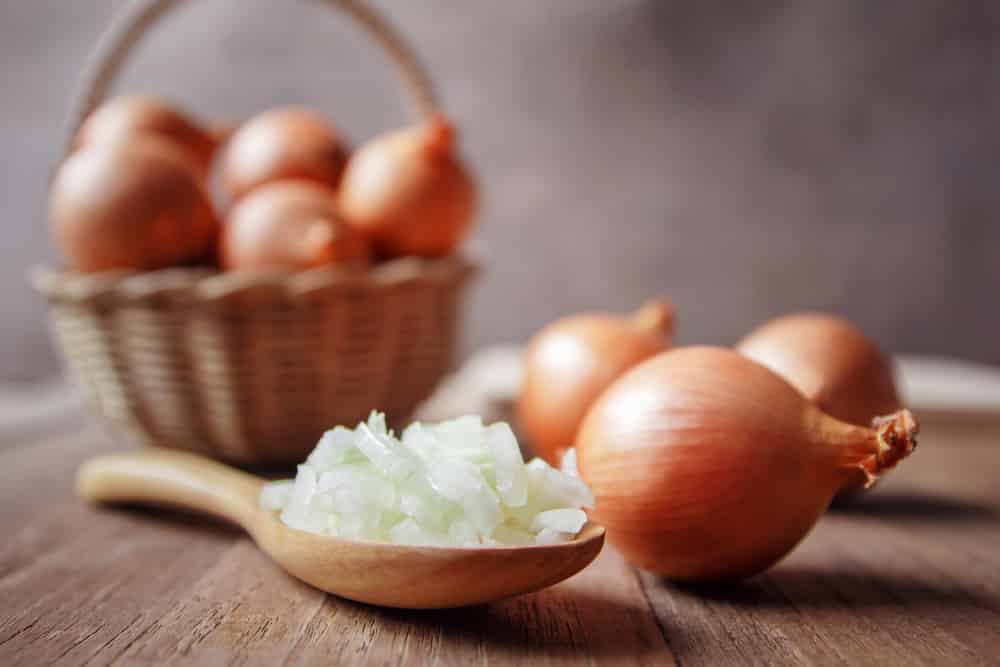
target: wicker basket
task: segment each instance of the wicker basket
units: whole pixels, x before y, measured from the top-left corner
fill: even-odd
[[[49,301],[52,331],[72,376],[99,412],[146,444],[191,450],[240,464],[284,464],[301,461],[325,429],[335,424],[353,424],[375,407],[399,422],[427,397],[453,362],[461,293],[476,267],[467,259],[459,256],[436,260],[398,259],[364,272],[323,269],[291,274],[221,273],[203,269],[174,269],[143,273],[74,274],[46,269],[35,270],[32,284]],[[103,97],[127,53],[147,28],[178,0],[143,0],[113,26],[99,48],[71,116],[69,136]],[[435,111],[431,86],[408,49],[378,16],[355,0],[326,0],[359,21],[395,61],[422,114]]]

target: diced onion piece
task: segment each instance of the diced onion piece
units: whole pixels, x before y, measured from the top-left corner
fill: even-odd
[[[446,498],[462,505],[468,519],[482,536],[488,536],[503,519],[498,498],[491,488],[487,486],[479,472],[473,464],[460,460],[443,460],[428,469],[428,479],[435,490]]]
[[[525,505],[527,498],[528,477],[524,467],[524,462],[516,438],[507,423],[495,423],[485,429],[485,438],[486,446],[495,464],[494,474],[497,493],[508,507],[519,507]]]
[[[560,463],[560,471],[567,475],[577,478],[580,478],[577,463],[576,448],[570,448],[564,451],[563,457]]]
[[[572,540],[575,534],[560,532],[545,528],[538,533],[535,538],[535,543],[541,545],[555,544],[568,542]]]
[[[588,487],[578,478],[567,475],[553,468],[541,458],[535,458],[527,464],[527,472],[531,483],[535,489],[549,498],[552,502],[564,507],[579,507],[594,508],[594,498]]]
[[[361,460],[361,456],[354,444],[355,436],[353,431],[342,426],[337,427],[324,433],[316,447],[307,459],[307,463],[317,469],[324,469],[330,466],[347,462],[356,462]]]
[[[539,531],[546,529],[576,535],[587,521],[587,517],[583,510],[568,508],[550,510],[539,513],[534,519],[532,525],[532,530]]]
[[[406,478],[418,468],[419,462],[413,453],[400,446],[395,446],[390,437],[383,433],[379,433],[373,430],[366,424],[359,424],[358,428],[359,436],[356,441],[356,446],[371,462],[381,473],[393,480],[400,480]]]
[[[538,459],[525,465],[514,434],[505,423],[484,426],[480,417],[464,417],[434,425],[412,424],[398,438],[387,427],[383,414],[373,413],[354,429],[339,427],[326,431],[304,465],[300,465],[295,480],[270,483],[261,488],[260,504],[269,511],[280,510],[280,519],[292,528],[349,539],[370,540],[416,545],[500,546],[560,543],[573,538],[587,519],[580,507],[593,501],[588,489],[578,478],[557,471]]]
[[[495,542],[502,545],[522,546],[535,543],[536,537],[533,533],[506,524],[502,524],[494,530],[492,537]]]

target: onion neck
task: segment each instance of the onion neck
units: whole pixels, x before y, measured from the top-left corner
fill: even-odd
[[[455,138],[455,131],[452,125],[440,114],[436,114],[428,119],[423,129],[424,135],[424,147],[428,154],[435,156],[446,156],[450,154]]]
[[[892,468],[916,448],[919,425],[910,411],[904,409],[887,416],[874,418],[871,428],[855,426],[841,422],[817,410],[811,413],[814,431],[818,436],[821,449],[832,460],[833,466],[846,485],[856,479],[859,469],[865,478],[865,488],[871,487],[884,472]]]
[[[671,304],[665,301],[653,300],[644,304],[631,316],[631,320],[635,327],[644,332],[663,338],[669,338],[673,335],[674,323],[674,310]]]

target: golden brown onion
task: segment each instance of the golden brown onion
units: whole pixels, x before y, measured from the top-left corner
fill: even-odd
[[[666,577],[696,581],[746,577],[765,570],[787,554],[806,535],[838,491],[860,471],[871,480],[909,454],[915,446],[916,422],[907,410],[876,421],[875,430],[843,423],[824,414],[778,375],[734,351],[720,348],[692,347],[670,350],[638,365],[613,383],[588,412],[576,441],[579,472],[595,494],[594,519],[606,527],[609,540],[630,562]]]
[[[218,223],[200,179],[199,172],[189,155],[171,143],[150,137],[143,137],[128,143],[96,144],[87,146],[74,153],[62,164],[53,181],[50,194],[50,223],[55,242],[71,269],[82,272],[94,272],[118,269],[152,270],[180,264],[204,257],[213,245],[218,229]]]
[[[901,408],[890,362],[860,330],[845,319],[822,313],[800,313],[777,318],[763,325],[744,338],[737,346],[737,350],[782,376],[825,413],[840,420],[857,425],[870,426],[874,417],[896,411]],[[854,485],[844,491],[845,496],[864,488],[865,479],[858,475]]]
[[[673,311],[668,303],[652,300],[629,317],[605,313],[582,314],[561,319],[543,328],[530,342],[525,356],[523,381],[516,407],[519,426],[537,454],[555,465],[559,464],[565,450],[572,446],[581,422],[589,407],[601,392],[626,370],[669,347],[673,331]]]
[[[140,137],[151,135],[170,142],[190,153],[204,172],[208,170],[214,155],[225,134],[204,128],[176,107],[162,100],[147,96],[134,95],[114,98],[102,104],[85,120],[76,136],[76,145],[80,147],[96,144],[126,143]]]
[[[336,130],[322,118],[309,110],[296,107],[288,107],[264,112],[252,118],[233,133],[222,155],[222,184],[231,202],[265,184],[282,180],[306,180],[337,188],[347,159],[348,151]]]
[[[335,193],[327,187],[311,183],[286,181],[263,186],[243,198],[231,211],[223,228],[220,246],[220,261],[224,269],[262,269],[271,268],[297,270],[336,264],[365,264],[368,258],[368,243],[362,236],[341,221],[337,209]]]
[[[347,221],[373,239],[381,250],[390,256],[443,256],[453,253],[468,233],[477,205],[476,187],[466,169],[453,153],[453,130],[442,117],[434,117],[419,125],[382,135],[363,146],[350,160],[345,172],[340,194],[341,209]]]

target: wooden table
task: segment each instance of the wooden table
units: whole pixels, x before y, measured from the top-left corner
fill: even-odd
[[[87,456],[121,447],[90,421],[66,416],[0,442],[0,665],[85,664],[511,664],[774,664],[917,665],[998,664],[1000,652],[1000,425],[996,421],[926,420],[921,449],[861,507],[831,512],[794,554],[767,574],[746,583],[709,590],[683,589],[631,568],[609,547],[583,574],[545,591],[488,606],[450,611],[418,612],[373,608],[325,595],[284,575],[241,533],[208,521],[172,513],[85,507],[71,492],[75,469]]]

